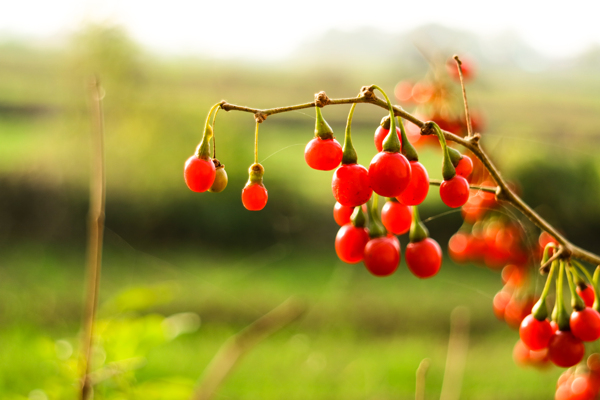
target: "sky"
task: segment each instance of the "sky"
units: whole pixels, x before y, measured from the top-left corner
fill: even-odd
[[[287,56],[301,43],[319,36],[332,29],[348,31],[363,27],[372,27],[391,33],[406,31],[424,24],[435,23],[491,36],[508,31],[515,32],[537,50],[548,56],[560,57],[574,55],[583,51],[594,43],[600,44],[600,28],[597,23],[600,7],[599,0],[572,0],[559,6],[551,6],[552,2],[531,0],[475,1],[467,0],[425,1],[381,0],[356,2],[361,6],[351,6],[349,2],[318,0],[305,0],[298,2],[267,0],[262,1],[212,0],[154,2],[135,0],[20,0],[7,2],[0,8],[0,35],[47,40],[59,40],[90,22],[108,22],[123,25],[135,40],[146,47],[159,52],[179,54],[203,54],[219,58],[277,59]]]

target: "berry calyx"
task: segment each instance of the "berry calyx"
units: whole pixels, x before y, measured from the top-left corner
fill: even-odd
[[[215,178],[212,185],[208,190],[209,192],[218,193],[223,191],[226,187],[228,183],[228,178],[227,174],[225,170],[225,165],[221,164],[219,160],[213,157],[213,162],[215,166]]]
[[[380,125],[376,130],[374,136],[374,143],[376,148],[378,152],[381,152],[383,148],[383,142],[389,133],[390,131],[390,119],[388,115],[382,118]],[[400,139],[401,133],[400,128],[396,126],[396,134]],[[402,148],[402,140],[398,139],[400,140],[400,145]]]
[[[409,231],[412,221],[412,212],[411,207],[404,204],[398,201],[394,198],[384,204],[381,214],[382,223],[388,231],[396,235],[400,235]]]
[[[249,168],[249,179],[242,192],[242,202],[245,208],[251,211],[258,211],[263,209],[266,205],[268,198],[268,193],[263,184],[264,167],[260,164],[256,163]]]

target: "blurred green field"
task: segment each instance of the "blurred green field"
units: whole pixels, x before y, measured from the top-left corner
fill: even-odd
[[[146,53],[117,28],[92,27],[79,33],[64,48],[44,49],[16,43],[0,43],[0,337],[0,399],[74,399],[74,367],[83,295],[85,238],[89,169],[89,122],[86,81],[95,72],[105,88],[107,194],[106,247],[100,297],[103,349],[96,357],[102,364],[140,356],[146,365],[98,385],[97,399],[168,399],[186,399],[210,359],[227,338],[292,295],[305,299],[310,309],[302,319],[256,347],[219,390],[219,399],[413,399],[415,371],[423,357],[432,359],[426,398],[435,398],[441,387],[447,346],[450,312],[459,304],[471,310],[471,335],[462,399],[551,399],[560,370],[537,371],[515,367],[511,353],[518,335],[493,317],[490,298],[502,287],[497,273],[471,266],[457,266],[448,261],[435,279],[420,281],[401,268],[392,278],[374,279],[361,267],[338,262],[332,245],[337,227],[332,219],[331,173],[314,172],[304,165],[303,150],[314,129],[313,109],[269,117],[260,127],[259,160],[264,166],[270,204],[260,213],[248,213],[240,203],[240,192],[253,159],[254,118],[248,114],[220,111],[216,124],[217,156],[226,166],[230,185],[221,195],[190,193],[182,180],[182,165],[198,144],[209,106],[223,99],[232,103],[264,108],[307,102],[321,89],[331,97],[355,96],[362,85],[375,83],[390,91],[400,79],[419,79],[426,73],[403,66],[291,64],[254,65],[199,58],[169,58]],[[468,88],[472,107],[483,110],[487,123],[482,140],[507,179],[518,182],[525,199],[579,244],[600,252],[600,159],[596,155],[600,138],[600,77],[594,71],[569,69],[533,73],[510,69],[484,70]],[[359,106],[354,116],[353,139],[363,166],[375,155],[371,135],[385,111],[371,106]],[[421,211],[433,236],[444,245],[462,222],[457,212],[448,214],[433,189]],[[200,328],[170,339],[164,332],[165,317],[192,312],[200,318]],[[348,107],[327,107],[322,111],[341,141]],[[424,150],[420,155],[432,178],[439,178],[441,159],[437,150]]]
[[[391,278],[374,278],[360,265],[346,265],[337,261],[333,253],[310,254],[283,244],[246,254],[203,248],[174,250],[153,254],[137,251],[109,236],[103,272],[100,317],[115,324],[136,316],[140,319],[186,312],[196,313],[202,321],[199,330],[159,344],[144,354],[143,346],[127,350],[130,356],[147,357],[147,364],[136,373],[134,394],[126,398],[161,398],[158,390],[154,396],[142,395],[144,389],[165,383],[181,389],[170,398],[186,398],[206,365],[227,338],[292,295],[305,300],[310,309],[300,320],[259,345],[245,358],[219,391],[217,398],[313,398],[318,399],[413,398],[415,369],[423,358],[431,358],[432,365],[427,382],[428,398],[435,398],[440,389],[446,357],[450,311],[458,305],[467,306],[471,315],[470,340],[462,399],[495,399],[506,398],[543,399],[551,397],[559,369],[540,371],[516,368],[512,360],[512,348],[518,335],[496,320],[491,311],[491,297],[501,287],[498,274],[488,270],[446,262],[438,276],[431,280],[420,280],[412,276],[403,264]],[[0,334],[5,344],[0,365],[0,390],[4,398],[24,398],[31,390],[44,389],[53,398],[49,383],[61,376],[54,341],[66,340],[76,347],[80,306],[83,254],[61,249],[31,245],[3,250],[4,257],[0,281],[3,327]],[[124,291],[131,295],[146,290],[154,294],[145,306],[139,302],[127,311],[114,314],[115,296]],[[128,386],[117,381],[100,384],[98,391],[102,398],[122,398]],[[122,355],[106,335],[100,336],[108,354],[107,363]]]

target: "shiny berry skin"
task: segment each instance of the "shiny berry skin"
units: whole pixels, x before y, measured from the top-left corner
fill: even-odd
[[[248,183],[242,191],[242,202],[245,208],[251,211],[258,211],[263,209],[266,205],[268,198],[268,193],[266,189],[263,184],[257,183]]]
[[[448,243],[448,252],[452,260],[457,263],[466,263],[469,259],[469,235],[463,232],[456,232],[450,239]]]
[[[455,168],[456,172],[456,174],[462,176],[466,178],[472,173],[473,169],[473,162],[469,156],[463,155],[463,156],[458,163]]]
[[[541,350],[548,347],[549,342],[554,333],[549,321],[545,319],[542,321],[537,320],[532,314],[529,314],[521,323],[519,331],[520,337],[530,350]]]
[[[467,180],[463,177],[459,175],[455,175],[452,179],[443,181],[440,186],[440,196],[443,202],[448,206],[452,208],[455,208],[463,206],[469,198],[469,185]]]
[[[400,195],[407,187],[411,179],[411,170],[410,163],[403,154],[383,151],[375,155],[370,164],[368,174],[371,188],[379,195],[387,197],[395,197]]]
[[[576,289],[578,295],[583,299],[586,306],[588,307],[592,307],[594,303],[595,299],[595,296],[594,291],[591,286],[587,286],[582,290],[578,285]]]
[[[429,278],[434,276],[439,272],[442,261],[442,252],[440,246],[434,239],[427,238],[418,242],[410,243],[407,246],[405,252],[405,259],[409,269],[416,276],[420,278]]]
[[[501,290],[494,296],[493,301],[493,310],[496,317],[500,320],[504,320],[506,308],[512,297],[510,293],[504,290]]]
[[[589,307],[587,307],[580,311],[573,311],[570,317],[570,323],[571,331],[575,337],[583,341],[588,342],[594,341],[600,338],[600,313]]]
[[[400,260],[400,250],[398,240],[393,236],[391,237],[382,237],[371,239],[365,247],[364,254],[364,264],[371,274],[382,277],[387,276],[396,271]]]
[[[184,166],[184,179],[189,189],[195,192],[205,192],[211,187],[215,179],[216,173],[216,169],[214,164],[211,159],[198,158],[195,154],[194,156],[189,157]]]
[[[350,222],[341,227],[336,235],[335,244],[336,252],[341,261],[352,264],[360,262],[363,258],[365,247],[370,238],[369,237],[367,229],[358,227],[354,227]]]
[[[383,142],[389,133],[390,129],[386,129],[381,126],[379,126],[376,130],[374,136],[374,143],[376,148],[378,152],[381,152],[383,147]],[[401,132],[399,127],[396,127],[396,132],[399,140],[401,143]]]
[[[344,206],[337,202],[334,206],[333,213],[334,219],[339,226],[343,226],[351,221],[351,216],[354,211],[355,207]]]
[[[550,360],[557,366],[565,368],[571,367],[579,363],[583,359],[585,352],[585,347],[583,342],[577,338],[569,331],[562,331],[558,330],[550,340],[548,348]]]
[[[338,141],[334,139],[322,139],[315,137],[305,146],[305,160],[310,167],[317,170],[328,171],[334,169],[340,165],[343,155],[342,147]]]
[[[411,171],[411,178],[409,183],[405,190],[398,196],[398,200],[409,206],[421,204],[427,196],[429,189],[429,179],[428,174],[424,166],[419,161],[410,161]]]
[[[397,201],[387,201],[383,207],[381,213],[381,220],[387,231],[397,235],[403,234],[409,231],[412,220],[412,208]]]
[[[334,172],[332,180],[332,190],[336,201],[345,206],[354,207],[364,204],[370,199],[373,191],[370,186],[369,176],[366,168],[358,164],[344,164]]]

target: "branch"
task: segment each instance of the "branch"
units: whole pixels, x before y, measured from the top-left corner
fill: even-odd
[[[88,284],[86,292],[86,304],[84,314],[84,332],[81,345],[82,356],[81,363],[81,386],[80,399],[85,400],[92,398],[93,383],[90,375],[91,353],[95,315],[97,306],[101,267],[102,249],[105,208],[105,180],[104,157],[104,133],[101,86],[95,77],[90,83],[90,96],[92,116],[92,149],[90,191],[90,202],[88,218],[88,244],[87,267],[87,278]]]
[[[498,186],[495,190],[497,200],[511,204],[542,230],[550,234],[560,245],[564,258],[572,257],[598,265],[600,261],[600,256],[574,245],[555,228],[538,214],[508,187],[507,183],[489,157],[483,150],[479,142],[481,137],[478,133],[466,138],[461,137],[446,131],[442,131],[446,140],[454,142],[463,146],[468,149],[479,159],[490,174]],[[267,116],[291,111],[315,107],[316,103],[320,107],[331,105],[369,103],[388,110],[387,103],[375,95],[372,86],[363,86],[358,96],[353,98],[328,99],[324,102],[315,101],[291,106],[266,109],[258,109],[230,104],[225,101],[221,101],[221,108],[227,111],[240,111],[252,113],[261,123]],[[415,117],[398,106],[393,106],[394,114],[412,123],[421,128],[421,135],[427,135],[434,134],[427,123]],[[473,187],[471,188],[487,191],[492,188],[481,188]],[[323,91],[317,95],[324,95]]]
[[[289,324],[301,316],[306,310],[306,306],[301,302],[293,298],[290,298],[280,305],[268,313],[258,319],[241,331],[228,339],[219,350],[204,371],[201,381],[194,394],[192,395],[191,400],[207,400],[212,397],[221,383],[226,379],[238,362],[240,358],[251,350],[260,342]]]

